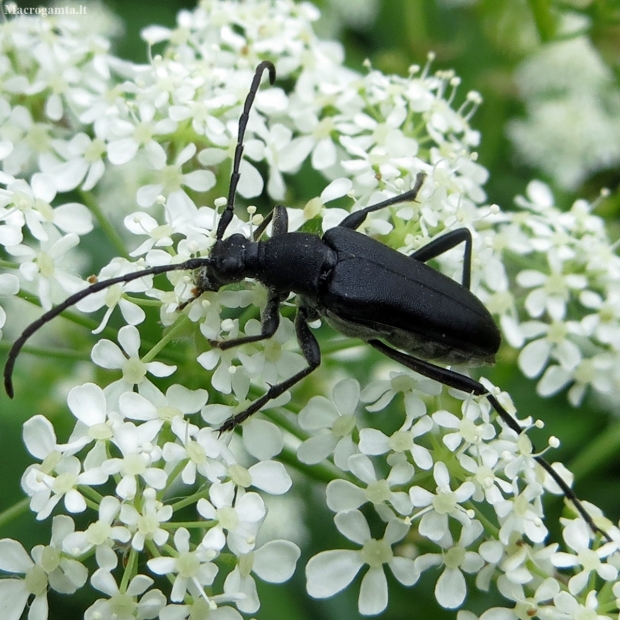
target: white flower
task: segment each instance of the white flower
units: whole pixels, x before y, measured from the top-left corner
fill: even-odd
[[[39,545],[33,548],[30,556],[19,542],[9,539],[0,539],[0,570],[15,574],[25,575],[23,579],[12,578],[0,579],[0,612],[5,620],[19,620],[31,596],[35,598],[30,602],[29,619],[44,620],[48,617],[47,592],[49,588],[61,593],[72,594],[86,583],[88,571],[80,562],[63,556],[61,549],[63,538],[73,532],[74,524],[70,517],[59,515],[53,519],[51,543],[49,546]]]
[[[6,249],[20,261],[20,272],[24,279],[35,284],[43,309],[48,311],[52,305],[52,299],[59,293],[58,288],[67,293],[73,294],[83,287],[83,282],[68,271],[65,267],[70,251],[79,244],[79,236],[73,232],[61,237],[54,229],[50,229],[49,239],[40,243],[39,250],[21,243]]]
[[[614,167],[620,160],[618,141],[620,132],[614,112],[617,108],[617,88],[609,69],[588,37],[580,36],[551,42],[540,47],[538,52],[528,57],[518,69],[516,75],[517,83],[527,106],[527,116],[523,119],[514,119],[508,126],[508,133],[523,159],[545,171],[564,189],[574,190],[593,172]],[[573,118],[580,118],[580,130],[576,133],[570,126]],[[572,71],[565,71],[569,65]],[[545,76],[544,84],[540,76]]]
[[[110,496],[103,497],[99,506],[99,519],[89,524],[86,530],[82,532],[74,532],[67,535],[62,542],[62,547],[65,552],[76,556],[84,554],[95,547],[95,551],[97,564],[100,568],[111,571],[117,566],[118,557],[113,548],[117,541],[121,543],[128,543],[132,535],[126,527],[119,525],[113,525],[120,508],[120,502],[116,497]]]
[[[252,573],[256,574],[262,580],[271,583],[283,583],[291,578],[300,555],[300,549],[294,543],[284,540],[272,540],[254,551],[239,557],[237,566],[227,575],[224,585],[224,593],[234,598],[238,609],[245,613],[254,613],[259,609],[260,603]]]
[[[546,609],[550,601],[560,593],[560,583],[555,579],[550,577],[543,580],[536,588],[532,596],[526,596],[522,585],[511,581],[504,576],[500,576],[498,580],[498,589],[503,596],[516,603],[515,610],[517,618],[528,617],[535,617],[541,609]]]
[[[386,608],[388,601],[388,590],[383,565],[387,563],[396,578],[404,585],[411,586],[418,580],[419,572],[415,569],[413,559],[393,555],[392,545],[399,541],[406,535],[409,528],[401,522],[393,520],[388,523],[383,538],[378,540],[371,537],[370,529],[363,515],[357,510],[337,514],[334,520],[340,532],[345,536],[363,548],[359,550],[330,550],[321,552],[311,558],[306,567],[307,587],[308,593],[315,598],[326,598],[332,596],[347,587],[364,565],[370,566],[362,580],[358,604],[359,612],[364,615],[374,615],[380,613]]]
[[[137,204],[142,207],[151,207],[160,195],[167,197],[167,209],[178,216],[181,213],[195,213],[196,207],[192,200],[182,188],[183,185],[196,192],[206,192],[216,184],[215,175],[209,170],[197,170],[187,173],[181,171],[182,166],[192,159],[196,152],[195,144],[189,144],[177,155],[174,164],[160,166],[160,161],[156,168],[160,182],[142,187],[137,192]]]
[[[153,465],[162,458],[161,449],[154,443],[161,427],[157,419],[138,425],[128,422],[124,422],[114,426],[114,435],[113,442],[119,449],[123,456],[110,458],[103,462],[101,468],[108,475],[120,474],[120,479],[116,487],[116,492],[121,498],[130,500],[134,498],[139,489],[138,480],[140,479],[147,485],[156,489],[164,489],[168,478],[166,471]]]
[[[54,185],[59,192],[71,191],[81,184],[84,191],[92,190],[105,172],[105,165],[103,158],[107,150],[105,142],[97,137],[91,139],[86,133],[78,133],[68,141],[55,140],[52,145],[65,161],[50,160],[45,162],[44,171],[52,177]]]
[[[584,275],[571,273],[563,273],[565,263],[558,257],[556,252],[552,251],[546,252],[551,274],[544,273],[533,269],[520,271],[516,279],[517,283],[524,288],[534,289],[528,293],[525,302],[525,306],[531,317],[538,318],[546,311],[555,322],[563,321],[566,313],[566,306],[573,291],[582,291],[588,282]]]
[[[551,556],[551,561],[557,568],[581,567],[580,571],[571,577],[568,583],[569,592],[575,596],[581,593],[588,584],[592,571],[596,571],[599,577],[606,581],[614,581],[618,575],[618,569],[612,565],[602,561],[613,553],[618,551],[617,543],[608,542],[595,549],[590,549],[592,535],[587,524],[580,520],[574,520],[567,524],[563,532],[564,539],[574,553],[558,552]]]
[[[157,377],[166,377],[170,375],[176,370],[176,366],[172,366],[156,361],[145,362],[141,360],[139,352],[140,344],[140,333],[134,325],[126,325],[118,331],[118,340],[122,348],[111,341],[103,339],[97,342],[92,350],[91,356],[94,363],[104,368],[122,370],[123,377],[109,385],[105,390],[106,395],[110,397],[113,404],[119,398],[121,393],[132,390],[134,385],[138,386],[139,391],[153,387],[146,377],[147,372]]]
[[[138,574],[131,578],[127,586],[121,590],[110,572],[103,569],[98,569],[91,578],[91,582],[94,588],[106,594],[107,599],[99,599],[87,609],[84,615],[85,620],[115,620],[119,617],[118,612],[119,607],[125,617],[155,618],[166,604],[166,597],[158,590],[148,590],[153,583],[153,579],[144,575]]]
[[[186,461],[181,474],[182,481],[188,485],[194,485],[198,473],[211,482],[216,482],[226,476],[227,472],[226,468],[218,458],[223,448],[223,444],[218,439],[217,435],[209,428],[198,428],[176,414],[171,420],[171,429],[177,438],[177,442],[167,442],[163,448],[163,457],[166,462],[174,464]],[[126,393],[129,395],[140,396],[134,393]],[[131,401],[138,401],[135,397]],[[149,402],[150,407],[155,408]],[[147,406],[143,408],[148,411]]]
[[[336,465],[345,472],[348,467],[347,461],[349,456],[358,451],[352,439],[352,435],[357,425],[356,411],[360,396],[360,387],[358,382],[352,379],[345,379],[334,385],[331,401],[322,396],[313,396],[300,412],[298,418],[301,428],[318,434],[303,442],[297,451],[298,457],[302,462],[309,464],[316,464],[333,454]]]
[[[94,383],[86,383],[86,384],[72,388],[67,397],[67,403],[77,422],[68,443],[67,449],[76,452],[92,441],[110,441],[113,437],[113,424],[114,416],[108,417],[110,413],[104,391]]]
[[[77,489],[79,485],[97,485],[105,482],[108,476],[99,468],[95,466],[91,467],[85,463],[82,472],[82,464],[77,457],[62,454],[62,447],[57,443],[53,426],[44,416],[36,416],[24,423],[24,440],[30,452],[43,463],[39,464],[30,465],[22,476],[22,488],[31,498],[30,506],[40,520],[47,518],[56,505],[63,499],[66,509],[72,513],[82,512],[87,508],[83,494]]]
[[[164,575],[175,575],[170,599],[175,602],[183,601],[186,592],[193,596],[207,598],[203,588],[212,584],[218,572],[218,568],[212,561],[217,555],[213,550],[198,546],[194,550],[190,544],[190,536],[188,530],[180,527],[175,533],[174,538],[175,547],[178,554],[174,557],[167,557],[163,556],[150,559],[147,563],[150,570],[157,574]]]
[[[113,165],[124,165],[134,159],[139,150],[143,150],[152,166],[156,168],[165,165],[166,155],[164,149],[153,137],[172,133],[176,128],[176,123],[171,119],[155,120],[156,109],[151,102],[144,101],[139,106],[140,121],[131,121],[119,118],[113,119],[110,123],[110,133],[118,138],[108,142],[108,158]]]
[[[470,512],[464,508],[460,504],[468,500],[474,494],[475,486],[471,481],[464,482],[453,491],[451,487],[451,481],[449,472],[444,462],[438,462],[434,464],[433,476],[437,485],[435,494],[421,487],[417,486],[410,488],[409,493],[413,507],[423,509],[413,514],[412,518],[421,516],[419,533],[434,541],[441,541],[449,533],[448,526],[448,517],[458,520],[463,526],[469,526],[472,520]]]
[[[567,620],[575,618],[586,618],[593,620],[606,620],[610,617],[606,613],[602,614],[596,613],[599,606],[596,590],[590,590],[585,599],[585,604],[581,603],[568,592],[562,591],[555,595],[553,601],[557,611],[555,617],[562,620]]]
[[[400,468],[394,468],[386,478],[377,478],[376,472],[371,460],[366,455],[358,454],[349,458],[349,470],[364,484],[359,486],[347,480],[337,479],[331,481],[327,486],[326,492],[327,498],[327,506],[334,512],[346,511],[356,509],[367,502],[371,502],[377,510],[386,505],[390,505],[401,515],[408,515],[413,507],[406,492],[392,490],[392,486],[399,486],[407,483],[413,474],[413,467],[407,472],[409,476],[402,477]]]
[[[359,451],[367,455],[380,455],[390,452],[403,457],[409,452],[418,467],[424,470],[432,469],[433,463],[432,451],[414,440],[423,436],[433,429],[433,420],[428,416],[421,417],[412,425],[414,418],[408,415],[404,425],[389,437],[379,430],[372,428],[360,429]],[[406,461],[408,468],[414,468]]]
[[[139,279],[122,285],[118,284],[88,296],[76,304],[76,308],[83,312],[93,312],[107,305],[107,310],[99,326],[92,332],[96,334],[100,333],[105,329],[114,309],[118,306],[125,322],[131,325],[137,325],[143,322],[146,317],[144,310],[124,296],[126,292],[146,292],[150,286],[144,282],[149,280],[148,276],[145,280]],[[97,280],[103,280],[128,274],[138,270],[139,266],[121,259],[113,261],[102,269]]]
[[[520,368],[525,375],[531,378],[538,376],[542,371],[551,357],[559,361],[562,367],[569,370],[575,368],[582,358],[579,347],[568,337],[579,329],[571,322],[555,321],[549,324],[538,321],[530,321],[520,325],[526,338],[531,339],[519,353],[518,363]]]
[[[437,382],[411,373],[391,371],[389,380],[377,380],[369,382],[364,388],[361,394],[361,401],[371,403],[365,408],[371,412],[384,410],[397,394],[402,393],[404,397],[405,410],[408,416],[415,418],[422,417],[427,411],[425,403],[420,397],[420,393],[437,396],[441,391],[441,385]]]
[[[467,592],[466,582],[463,573],[476,573],[484,566],[484,560],[478,553],[467,549],[485,530],[479,521],[472,521],[470,525],[463,527],[459,541],[455,544],[450,533],[439,543],[443,550],[442,554],[425,554],[418,557],[414,560],[415,567],[420,573],[433,566],[445,566],[436,583],[435,594],[438,603],[443,607],[449,609],[454,609],[460,606],[465,599]]]
[[[54,207],[50,204],[54,201],[57,192],[53,176],[36,172],[32,177],[29,185],[23,179],[16,179],[11,182],[7,183],[7,192],[11,198],[5,215],[0,219],[9,218],[12,224],[16,224],[16,217],[10,218],[11,215],[18,215],[21,220],[20,228],[25,225],[33,236],[40,241],[47,241],[49,237],[49,224],[53,224],[60,232],[84,235],[93,230],[92,216],[86,206],[79,203],[69,203]]]
[[[167,541],[170,533],[162,528],[161,524],[170,520],[174,514],[171,505],[166,505],[157,499],[153,489],[145,489],[144,494],[144,500],[139,510],[134,506],[128,503],[122,503],[120,510],[120,520],[125,524],[132,535],[131,543],[133,548],[140,551],[144,548],[145,541],[152,541],[161,548]]]
[[[230,483],[212,485],[209,491],[210,502],[202,497],[197,503],[197,509],[200,515],[208,520],[218,521],[207,533],[203,545],[212,546],[214,540],[220,541],[215,546],[220,549],[225,541],[232,552],[238,555],[247,554],[254,549],[259,526],[266,514],[264,502],[258,494],[253,492],[241,493],[234,484]]]

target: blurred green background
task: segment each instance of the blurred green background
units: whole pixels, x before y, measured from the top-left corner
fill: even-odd
[[[620,65],[620,6],[617,1],[485,0],[474,1],[454,0],[315,0],[325,16],[316,29],[326,37],[339,39],[345,45],[348,65],[361,71],[363,59],[369,58],[374,66],[384,72],[406,74],[410,64],[424,65],[428,52],[436,53],[433,69],[454,69],[462,82],[456,97],[456,108],[470,89],[481,93],[484,101],[471,123],[482,135],[478,159],[491,173],[486,187],[489,201],[510,210],[515,194],[522,194],[531,178],[540,178],[552,184],[559,206],[568,207],[577,196],[594,200],[603,186],[612,189],[611,196],[599,204],[596,212],[607,219],[612,240],[619,238],[617,220],[619,171],[616,166],[593,173],[573,193],[560,189],[540,171],[524,165],[505,134],[508,120],[525,116],[525,110],[513,79],[515,68],[545,42],[554,39],[561,13],[574,10],[591,20],[587,34],[618,82]],[[600,506],[612,519],[620,516],[620,421],[590,396],[580,409],[572,409],[563,393],[552,399],[540,399],[535,392],[535,383],[522,378],[513,362],[518,352],[505,348],[498,366],[485,370],[485,376],[511,394],[520,413],[543,418],[547,427],[533,441],[544,446],[549,435],[557,435],[563,444],[549,459],[562,461],[577,473],[576,490],[579,496]],[[313,601],[305,595],[303,571],[299,570],[289,587],[262,585],[262,608],[255,616],[261,620],[283,618],[337,620],[357,619],[357,586],[327,601]],[[2,395],[0,445],[5,479],[0,496],[0,512],[22,499],[17,480],[29,461],[21,440],[21,423],[35,413],[46,413],[34,389],[18,406]],[[116,41],[116,54],[138,62],[146,62],[145,46],[139,36],[140,28],[153,23],[173,26],[178,10],[195,6],[191,1],[155,0],[149,2],[105,1],[124,23],[125,34]],[[426,578],[413,589],[406,589],[392,579],[390,604],[382,619],[452,618],[456,614],[439,609],[432,594],[435,576]],[[29,515],[0,529],[0,537],[16,537],[26,545],[48,540],[49,523],[39,524]],[[333,518],[329,512],[307,515],[307,526],[317,548],[339,547],[342,543],[332,527],[324,527]],[[88,603],[84,598],[50,597],[50,618],[78,619]],[[480,612],[488,607],[488,596],[474,595],[467,608]],[[552,528],[563,507],[559,498],[548,508],[548,526]],[[369,20],[359,24],[365,10]],[[301,493],[313,493],[312,489],[300,489]],[[19,1],[19,6],[33,6]]]

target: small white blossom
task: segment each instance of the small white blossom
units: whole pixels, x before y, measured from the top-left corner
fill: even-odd
[[[307,587],[309,594],[316,598],[324,598],[332,596],[347,587],[365,564],[369,567],[362,580],[358,604],[359,612],[364,615],[374,615],[380,613],[386,608],[388,601],[388,590],[383,565],[387,563],[396,578],[404,585],[411,586],[418,580],[419,574],[411,559],[395,555],[391,547],[407,534],[408,527],[402,523],[395,520],[390,521],[387,525],[384,537],[378,540],[371,537],[370,530],[364,517],[358,510],[339,513],[335,516],[335,523],[342,534],[363,548],[359,550],[334,550],[324,551],[311,558],[306,567]]]

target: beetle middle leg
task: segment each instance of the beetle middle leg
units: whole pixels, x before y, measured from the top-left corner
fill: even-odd
[[[300,306],[295,319],[296,335],[303,355],[307,362],[308,366],[284,381],[270,387],[268,391],[261,397],[252,402],[248,408],[226,420],[219,430],[220,434],[231,430],[262,408],[267,402],[276,398],[302,380],[311,373],[320,365],[321,359],[320,347],[308,324],[306,310]]]
[[[507,426],[517,434],[521,434],[523,430],[517,422],[488,390],[479,382],[467,376],[399,351],[378,340],[368,340],[368,344],[383,354],[410,369],[426,377],[458,390],[480,396],[485,396],[497,413]],[[563,492],[565,496],[573,505],[592,530],[602,534],[606,539],[611,540],[608,535],[597,526],[574,492],[548,462],[540,456],[534,456],[535,460],[550,476]]]
[[[440,236],[433,239],[428,243],[411,254],[410,257],[422,262],[426,262],[448,251],[461,243],[465,244],[463,261],[462,284],[465,288],[470,289],[471,277],[472,247],[472,235],[468,228],[460,228],[448,232]]]

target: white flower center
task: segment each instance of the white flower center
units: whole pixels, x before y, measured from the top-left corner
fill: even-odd
[[[590,549],[584,549],[579,552],[578,555],[579,562],[585,570],[589,571],[596,570],[600,565],[600,559],[596,553],[596,552]]]
[[[371,539],[366,541],[361,551],[362,555],[362,560],[372,568],[379,568],[385,563],[389,563],[393,557],[391,546],[385,540],[379,540]]]
[[[183,413],[177,407],[167,406],[162,406],[157,409],[157,414],[159,418],[165,421],[170,422],[176,417],[182,417]]]
[[[142,382],[146,374],[146,365],[140,360],[136,358],[129,358],[123,365],[122,371],[123,373],[123,378],[128,382],[134,384],[138,384]]]
[[[200,568],[200,561],[193,552],[182,552],[176,560],[176,567],[181,577],[188,578],[196,576]]]
[[[450,491],[445,492],[441,491],[433,498],[433,506],[436,512],[440,514],[446,514],[454,511],[457,505],[457,501],[455,493]]]
[[[465,549],[461,547],[457,546],[449,549],[444,555],[444,563],[447,568],[454,569],[460,567],[463,562],[465,558]]]
[[[107,440],[112,438],[112,431],[109,425],[105,423],[99,423],[90,426],[88,432],[89,436],[96,440]]]
[[[384,503],[390,498],[391,494],[387,480],[380,480],[369,484],[365,492],[366,499],[376,505]]]
[[[143,458],[140,454],[128,454],[124,459],[124,471],[125,475],[131,476],[135,476],[143,474],[146,468],[146,464]]]
[[[111,597],[109,601],[109,607],[112,617],[125,618],[133,618],[138,607],[130,594],[118,592]]]
[[[138,520],[137,527],[138,531],[142,534],[147,538],[152,536],[157,530],[159,526],[159,523],[157,519],[154,515],[149,514],[141,516]]]
[[[413,438],[410,432],[403,431],[397,431],[390,437],[388,443],[391,449],[395,452],[401,452],[410,451],[413,447]]]
[[[54,260],[45,252],[42,251],[37,254],[36,262],[39,268],[41,274],[45,277],[49,277],[53,276],[55,269]]]
[[[101,521],[99,521],[90,525],[85,532],[87,541],[93,545],[101,545],[110,537],[111,529],[110,525]]]
[[[65,472],[56,477],[52,486],[54,492],[61,495],[66,493],[72,489],[76,485],[77,481],[77,476],[74,474],[69,472]]]

